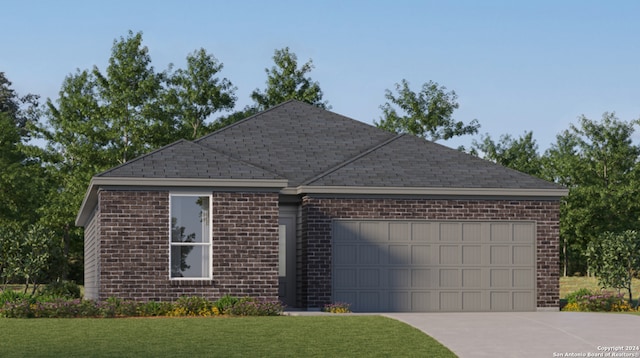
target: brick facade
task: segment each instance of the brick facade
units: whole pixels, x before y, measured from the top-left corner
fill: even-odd
[[[356,199],[324,198],[305,196],[302,200],[302,237],[300,250],[303,263],[299,279],[300,304],[304,307],[319,307],[331,301],[331,232],[333,219],[431,220],[468,220],[472,221],[493,220],[502,220],[535,221],[537,229],[537,308],[559,308],[559,201],[527,200],[440,200],[418,199]]]
[[[213,280],[169,280],[169,191],[115,191],[101,190],[99,194],[99,207],[93,220],[99,233],[99,261],[96,268],[99,288],[97,298],[101,300],[112,297],[142,301],[173,301],[184,295],[203,296],[213,300],[227,294],[275,300],[278,296],[278,193],[213,192],[212,232],[213,244]]]

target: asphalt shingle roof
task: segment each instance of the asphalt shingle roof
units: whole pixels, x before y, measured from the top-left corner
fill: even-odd
[[[203,146],[184,140],[180,140],[171,144],[102,173],[96,176],[103,177],[129,177],[152,178],[182,178],[205,179],[284,179],[276,174]]]
[[[372,126],[302,102],[292,100],[243,120],[192,142],[182,140],[105,172],[98,176],[166,178],[266,179],[287,179],[289,187],[304,185],[311,186],[414,187],[419,188],[494,188],[517,189],[561,189],[559,185],[536,178],[411,135],[396,135]]]

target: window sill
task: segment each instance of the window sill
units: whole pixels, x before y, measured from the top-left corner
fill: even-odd
[[[170,280],[170,286],[191,286],[191,287],[195,286],[199,287],[204,286],[212,286],[214,285],[214,281],[209,279],[187,279],[177,280],[174,279]]]

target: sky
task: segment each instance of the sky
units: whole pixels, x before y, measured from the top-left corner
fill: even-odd
[[[64,78],[78,69],[106,68],[114,40],[127,36],[128,31],[141,32],[156,71],[163,71],[172,63],[176,69],[184,67],[186,55],[202,47],[225,65],[219,76],[227,78],[237,87],[237,110],[251,103],[250,92],[265,88],[265,68],[272,67],[274,50],[289,47],[301,64],[312,58],[315,67],[309,76],[318,82],[332,111],[371,124],[379,119],[386,89],[391,89],[404,78],[417,93],[424,82],[433,81],[457,93],[459,106],[453,117],[466,123],[476,118],[481,125],[480,134],[488,133],[496,139],[505,133],[517,137],[530,130],[542,153],[554,142],[557,134],[575,124],[581,115],[596,121],[606,112],[615,112],[619,119],[628,121],[640,118],[640,1],[543,0],[535,1],[456,1],[403,0],[387,1],[362,1],[336,0],[308,1],[126,0],[92,1],[0,0],[3,30],[0,34],[0,67],[19,94],[31,93],[56,100]],[[481,136],[475,135],[439,143],[452,147],[469,144]]]

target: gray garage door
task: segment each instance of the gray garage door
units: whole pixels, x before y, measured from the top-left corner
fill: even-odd
[[[464,222],[335,220],[333,224],[333,246],[332,297],[334,302],[350,302],[354,311],[420,312],[441,311],[532,311],[536,309],[535,272],[535,222]]]

